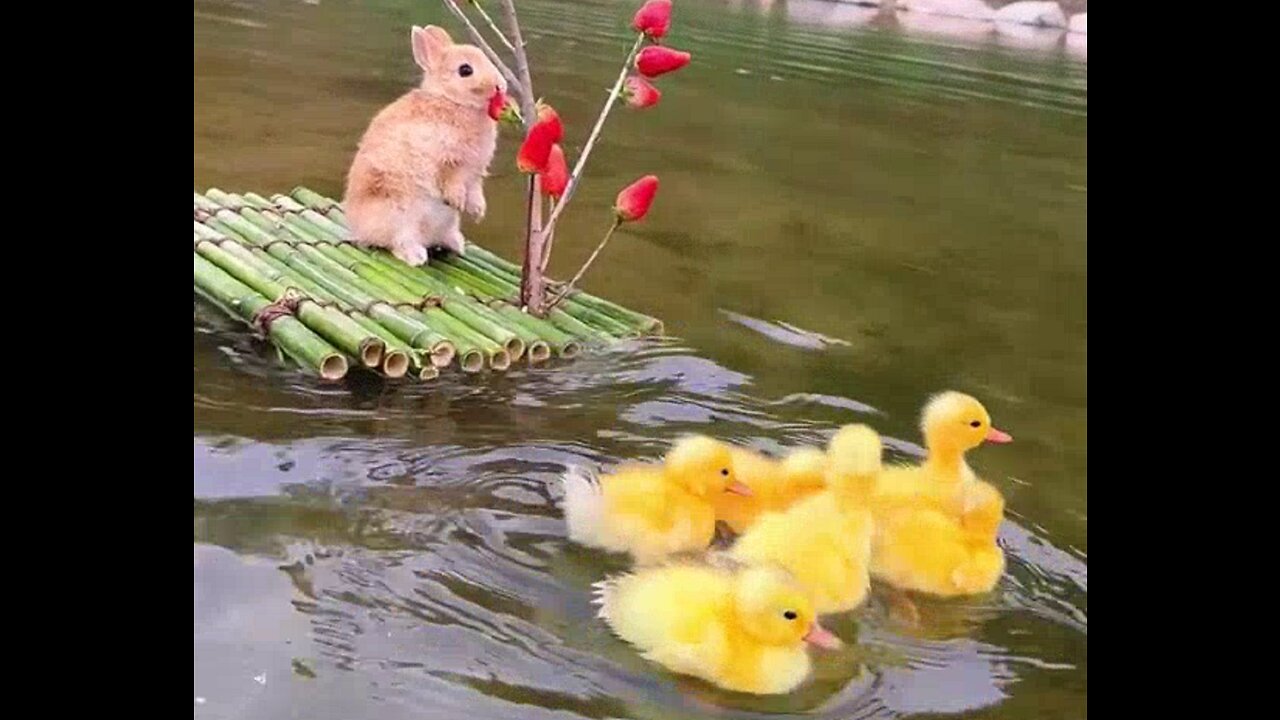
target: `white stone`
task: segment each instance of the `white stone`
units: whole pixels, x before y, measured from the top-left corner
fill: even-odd
[[[1071,17],[1068,26],[1069,31],[1073,33],[1087,34],[1087,13],[1079,13]]]
[[[846,2],[833,3],[826,0],[789,0],[785,7],[788,19],[801,23],[845,28],[858,27],[866,24],[876,17],[879,11],[872,7]]]
[[[1005,46],[1028,49],[1050,50],[1059,46],[1066,31],[1061,28],[1048,28],[1011,23],[996,22],[995,26],[999,43]]]
[[[955,17],[976,20],[991,21],[996,14],[983,0],[898,0],[898,9],[907,10],[913,12],[949,17]]]
[[[995,21],[1002,23],[1018,24],[1049,28],[1067,28],[1067,22],[1066,17],[1058,2],[1025,0],[1002,7],[995,12]]]
[[[1087,34],[1077,33],[1066,33],[1064,45],[1069,54],[1083,61],[1087,62]]]
[[[990,22],[956,17],[942,16],[916,12],[906,12],[898,15],[898,25],[904,32],[914,35],[928,35],[976,41],[984,41],[989,39],[995,31],[995,26]]]

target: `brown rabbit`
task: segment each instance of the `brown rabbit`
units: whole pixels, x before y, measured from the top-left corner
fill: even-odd
[[[487,113],[488,102],[495,92],[506,92],[506,81],[481,50],[472,45],[454,44],[445,30],[435,26],[413,27],[410,35],[414,58],[424,73],[420,87],[405,94],[376,115],[363,136],[348,174],[343,206],[355,239],[361,244],[386,248],[409,265],[420,266],[428,260],[428,248],[440,245],[460,254],[465,253],[465,240],[460,230],[460,211],[464,211],[479,221],[487,211],[482,185],[496,146],[497,124]]]

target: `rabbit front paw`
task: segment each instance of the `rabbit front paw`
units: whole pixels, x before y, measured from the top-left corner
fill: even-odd
[[[472,186],[468,191],[465,209],[465,212],[477,222],[482,221],[486,213],[487,207],[486,200],[484,196],[482,187],[478,184]]]
[[[428,260],[428,253],[427,248],[419,244],[415,244],[410,246],[398,246],[392,249],[392,254],[405,263],[411,266],[417,267],[426,264]]]
[[[468,193],[465,185],[457,184],[447,185],[442,188],[442,199],[448,206],[460,212],[468,207]]]

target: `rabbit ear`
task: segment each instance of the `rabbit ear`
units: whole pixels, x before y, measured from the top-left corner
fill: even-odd
[[[444,50],[452,44],[452,40],[445,30],[437,26],[425,26],[425,28],[414,26],[411,33],[411,41],[415,62],[424,70],[429,70],[435,60],[439,58]]]

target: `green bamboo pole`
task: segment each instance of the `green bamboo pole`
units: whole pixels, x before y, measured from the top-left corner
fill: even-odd
[[[341,210],[340,203],[304,187],[300,186],[289,194],[299,202],[309,207],[314,208],[323,213],[331,209],[336,209]]]
[[[581,352],[581,344],[571,336],[549,322],[521,312],[516,308],[500,300],[499,294],[474,286],[466,286],[461,289],[472,293],[479,302],[473,308],[492,321],[512,329],[523,342],[531,363],[537,363],[549,358],[553,350],[561,358],[573,358]],[[465,284],[465,278],[450,277],[437,266],[422,268],[412,268],[397,261],[391,256],[379,251],[369,251],[374,261],[390,271],[399,273],[406,283],[415,286],[416,291],[431,294],[442,293],[456,301],[459,295],[456,289],[448,285],[452,282],[461,280]],[[518,359],[521,354],[513,352],[513,359]]]
[[[413,269],[385,253],[361,248],[330,235],[299,218],[291,216],[284,219],[284,223],[303,237],[317,243],[325,243],[353,263],[363,263],[381,272],[385,277],[406,289],[415,297],[438,297],[442,299],[442,309],[492,340],[500,342],[512,360],[517,360],[524,354],[527,342],[509,327],[502,318],[483,305],[426,275],[413,273]]]
[[[640,337],[643,332],[628,322],[617,318],[607,312],[601,311],[589,305],[578,303],[571,303],[566,300],[558,305],[558,307],[581,321],[615,337],[625,338]],[[492,272],[485,273],[481,261],[474,260],[468,261],[467,256],[459,256],[453,255],[443,260],[442,264],[448,264],[457,268],[461,272],[481,275],[493,281],[502,276]],[[518,290],[519,279],[504,279],[505,288]]]
[[[359,359],[364,366],[372,368],[381,366],[385,345],[382,340],[339,311],[317,303],[314,299],[306,298],[299,303],[296,316],[309,328],[338,348]],[[242,283],[274,302],[283,299],[290,289],[268,278],[254,265],[226,251],[212,241],[202,240],[195,244],[195,251]]]
[[[256,255],[261,250],[252,250],[225,237],[204,239],[197,233],[197,248],[201,242],[214,243],[222,250],[244,262],[261,275],[279,284],[286,284],[298,287],[317,301],[343,309],[348,317],[380,339],[385,346],[381,363],[383,374],[391,378],[403,377],[411,368],[419,379],[432,379],[438,376],[438,371],[426,360],[426,366],[432,370],[423,377],[424,362],[421,356],[430,354],[427,350],[414,348],[364,313],[350,308],[338,297],[329,292],[322,286],[293,271],[286,265],[266,254]]]
[[[401,376],[412,371],[415,378],[421,381],[433,380],[439,376],[439,370],[432,365],[429,360],[424,362],[422,358],[423,351],[413,348],[371,318],[361,313],[353,313],[351,317],[356,322],[382,338],[387,345],[388,353],[397,353],[404,358]]]
[[[348,280],[358,280],[367,282],[372,290],[381,298],[389,298],[411,316],[435,320],[439,324],[448,328],[451,336],[468,342],[481,350],[490,367],[496,370],[505,370],[510,364],[510,355],[499,342],[476,329],[462,318],[467,313],[454,308],[451,313],[442,306],[419,310],[415,308],[421,299],[367,263],[354,263],[349,267],[331,257],[315,245],[299,244],[296,249],[329,274],[349,273]],[[472,367],[468,371],[475,372],[480,369]],[[468,364],[463,364],[464,369],[468,369]]]
[[[330,271],[339,272],[343,269],[355,274],[377,287],[381,297],[388,297],[398,303],[414,306],[423,299],[409,288],[394,274],[372,262],[370,258],[350,254],[342,247],[329,243],[320,243],[298,248],[307,256]],[[515,346],[523,353],[523,343],[509,329],[486,320],[469,307],[450,304],[442,307],[445,314],[454,316],[461,325],[455,325],[455,330],[468,333],[483,345],[497,347],[489,356],[490,366],[500,371],[510,365],[510,351],[506,348]],[[315,243],[315,239],[299,229],[295,223],[277,216],[272,218],[248,207],[237,198],[228,197],[231,203],[241,208],[239,214],[267,233],[288,233],[291,237],[304,242]]]
[[[592,295],[580,290],[576,290],[563,301],[604,314],[629,327],[648,334],[663,334],[664,326],[661,320],[639,313],[597,296]],[[469,260],[510,281],[518,284],[520,268],[501,257],[483,248],[471,246],[461,260]],[[553,281],[549,287],[563,284]]]
[[[574,340],[575,336],[586,340],[609,343],[615,340],[613,336],[575,321],[562,311],[557,313],[554,317],[540,318],[522,311],[504,299],[506,293],[500,294],[475,290],[476,295],[485,301],[492,310],[501,315],[510,323],[518,325],[547,339],[553,343],[557,353],[560,357],[571,358],[580,353],[581,343]],[[443,265],[439,265],[434,269],[453,281],[466,284],[466,276]]]
[[[373,255],[360,253],[352,244],[335,239],[331,243],[310,232],[293,218],[268,215],[253,209],[236,197],[220,191],[210,190],[210,198],[224,203],[230,209],[240,207],[239,215],[267,233],[289,233],[293,238],[312,245],[302,245],[298,249],[328,270],[335,272],[342,268],[357,275],[376,286],[380,297],[389,298],[398,303],[412,305],[421,301],[424,295],[439,295],[439,288],[433,288],[431,292],[419,292],[408,284],[395,266],[382,264]],[[487,349],[489,365],[496,370],[504,370],[525,351],[525,342],[496,316],[487,313],[487,308],[458,293],[435,309],[456,318],[455,332],[469,335]]]
[[[486,329],[485,334],[491,337],[498,335],[509,335],[503,345],[514,361],[522,357],[529,342],[515,329],[510,328],[503,318],[482,303],[468,297],[442,282],[434,282],[435,278],[412,273],[413,269],[384,253],[372,252],[362,255],[362,259],[375,265],[420,296],[441,297],[445,311],[461,312],[470,326],[492,328],[492,332]],[[353,245],[345,243],[341,247],[351,253],[361,253]]]
[[[435,379],[439,373],[429,348],[416,348],[369,315],[355,308],[317,283],[298,273],[271,256],[264,254],[260,257],[254,253],[264,253],[258,248],[251,249],[232,241],[226,241],[220,246],[231,253],[261,264],[267,274],[278,282],[286,281],[300,286],[319,301],[333,304],[344,309],[353,320],[380,337],[387,347],[384,357],[384,367],[390,363],[393,367],[405,363],[419,380]],[[415,322],[406,320],[417,327],[409,331],[409,337],[432,331]],[[448,344],[449,356],[440,366],[447,366],[452,358],[453,346]],[[394,313],[394,309],[387,306],[380,306],[386,311]]]
[[[612,335],[619,337],[633,337],[652,332],[661,333],[663,329],[661,321],[635,312],[579,291],[575,291],[561,304],[566,306],[565,311],[587,324],[594,325]],[[319,210],[323,217],[341,231],[337,234],[344,239],[348,233],[345,218],[336,202],[305,188],[299,188],[294,191],[292,199],[312,211],[301,213],[310,221]],[[447,256],[443,262],[460,261],[476,255],[481,263],[489,263],[493,272],[487,280],[503,280],[507,286],[519,288],[519,267],[474,244],[469,244],[466,256]],[[507,288],[502,288],[496,293],[496,297],[505,297]],[[276,205],[281,206],[280,198],[285,196],[277,196]]]
[[[376,320],[411,345],[430,351],[432,364],[437,367],[446,367],[456,354],[464,372],[477,372],[484,367],[484,351],[471,336],[453,332],[455,328],[442,321],[452,319],[445,315],[427,317],[415,310],[395,307],[382,297],[378,289],[346,270],[332,274],[323,271],[296,249],[283,243],[230,210],[220,208],[205,221],[212,229],[270,256],[328,290],[352,306],[366,311]]]
[[[542,337],[556,341],[556,351],[561,357],[571,358],[580,353],[581,345],[573,340],[572,336],[598,341],[611,342],[616,337],[596,329],[558,309],[553,310],[550,317],[545,319],[535,317],[512,307],[515,312],[495,310],[509,321]],[[446,283],[451,279],[456,280],[464,277],[460,272],[450,278],[448,274],[452,270],[443,263],[422,268],[413,268],[393,260],[387,254],[377,251],[368,251],[376,257],[381,257],[384,264],[402,273],[415,272],[422,274],[435,273],[435,277]],[[347,235],[347,230],[333,220],[317,215],[312,211],[303,211],[302,217],[318,230],[324,232],[333,242],[343,242],[343,247],[356,248],[354,244],[343,241]],[[297,211],[298,204],[286,196],[276,196],[276,203],[287,211]],[[518,287],[512,284],[506,293],[490,290],[487,294],[487,300],[500,300],[504,297],[518,292]]]
[[[553,308],[545,318],[538,318],[532,315],[524,314],[530,319],[543,322],[560,331],[584,339],[607,344],[615,341],[621,335],[614,335],[596,326],[591,325],[560,308]],[[510,296],[510,292],[491,297],[498,299]],[[512,286],[513,291],[519,286]]]
[[[327,380],[335,381],[345,377],[349,366],[344,355],[295,317],[285,316],[270,322],[266,332],[274,343],[302,366]],[[199,254],[193,251],[195,287],[203,294],[251,324],[259,311],[272,303],[248,286],[242,283]]]
[[[408,317],[390,305],[370,297],[357,294],[351,297],[356,303],[347,302],[342,296],[336,298],[339,305],[345,307],[357,323],[365,316],[386,334],[382,336],[384,340],[393,337],[412,348],[415,367],[424,362],[437,369],[447,367],[459,351],[459,347],[432,328],[413,318]],[[293,278],[301,278],[301,273],[286,266],[286,272]],[[478,349],[470,349],[479,362],[483,362]],[[255,249],[251,252],[262,253],[261,249]],[[367,308],[367,314],[357,308]],[[280,262],[269,256],[270,261]],[[464,347],[460,349],[465,352],[469,349]],[[388,342],[389,347],[394,343]]]
[[[260,244],[250,242],[250,238],[243,236],[233,227],[214,217],[209,220],[224,232],[199,223],[195,225],[197,235],[217,241],[232,239],[249,245],[243,249],[252,253],[264,262],[274,265],[294,279],[304,279],[312,284],[321,286],[349,312],[362,310],[410,345],[429,353],[431,364],[436,367],[446,367],[457,353],[454,343],[419,321],[404,316],[388,304],[348,286],[339,283],[319,272],[288,246],[276,243],[268,252],[259,247],[263,238],[252,238]],[[239,247],[235,242],[227,245]]]
[[[384,251],[363,248],[348,241],[349,234],[344,227],[287,196],[277,195],[271,200],[280,211],[294,214],[310,235],[322,240],[339,243],[350,251],[371,257],[383,267],[402,276],[447,285],[451,283],[464,285],[462,289],[470,292],[497,316],[489,319],[512,326],[527,346],[531,362],[539,362],[553,350],[560,358],[575,358],[581,352],[581,342],[546,320],[524,313],[500,298],[507,294],[496,288],[472,281],[470,277],[460,274],[451,275],[449,269],[442,265],[435,265],[428,268],[413,268],[397,261]],[[600,339],[597,334],[588,333],[583,336],[592,339]],[[420,288],[416,292],[426,292]]]
[[[607,341],[616,336],[632,336],[662,330],[661,322],[577,290],[545,319],[532,316],[501,300],[517,291],[519,268],[486,250],[470,244],[466,256],[448,256],[426,268],[411,268],[379,251],[363,248],[349,242],[349,233],[338,203],[301,187],[290,196],[276,195],[270,200],[252,193],[240,196],[210,191],[222,204],[210,200],[196,206],[211,211],[229,206],[271,235],[286,234],[303,242],[332,244],[332,248],[299,249],[310,261],[330,272],[321,256],[359,276],[383,298],[390,297],[401,304],[415,303],[404,292],[423,294],[429,288],[446,299],[445,305],[458,305],[460,296],[475,316],[466,320],[487,320],[513,335],[524,345],[533,346],[532,338],[549,341],[563,358],[572,356],[580,350],[573,337]],[[477,332],[464,321],[458,332]],[[537,353],[532,346],[525,351],[536,361]],[[426,312],[439,314],[439,308],[428,308]],[[413,312],[401,306],[401,312]]]

